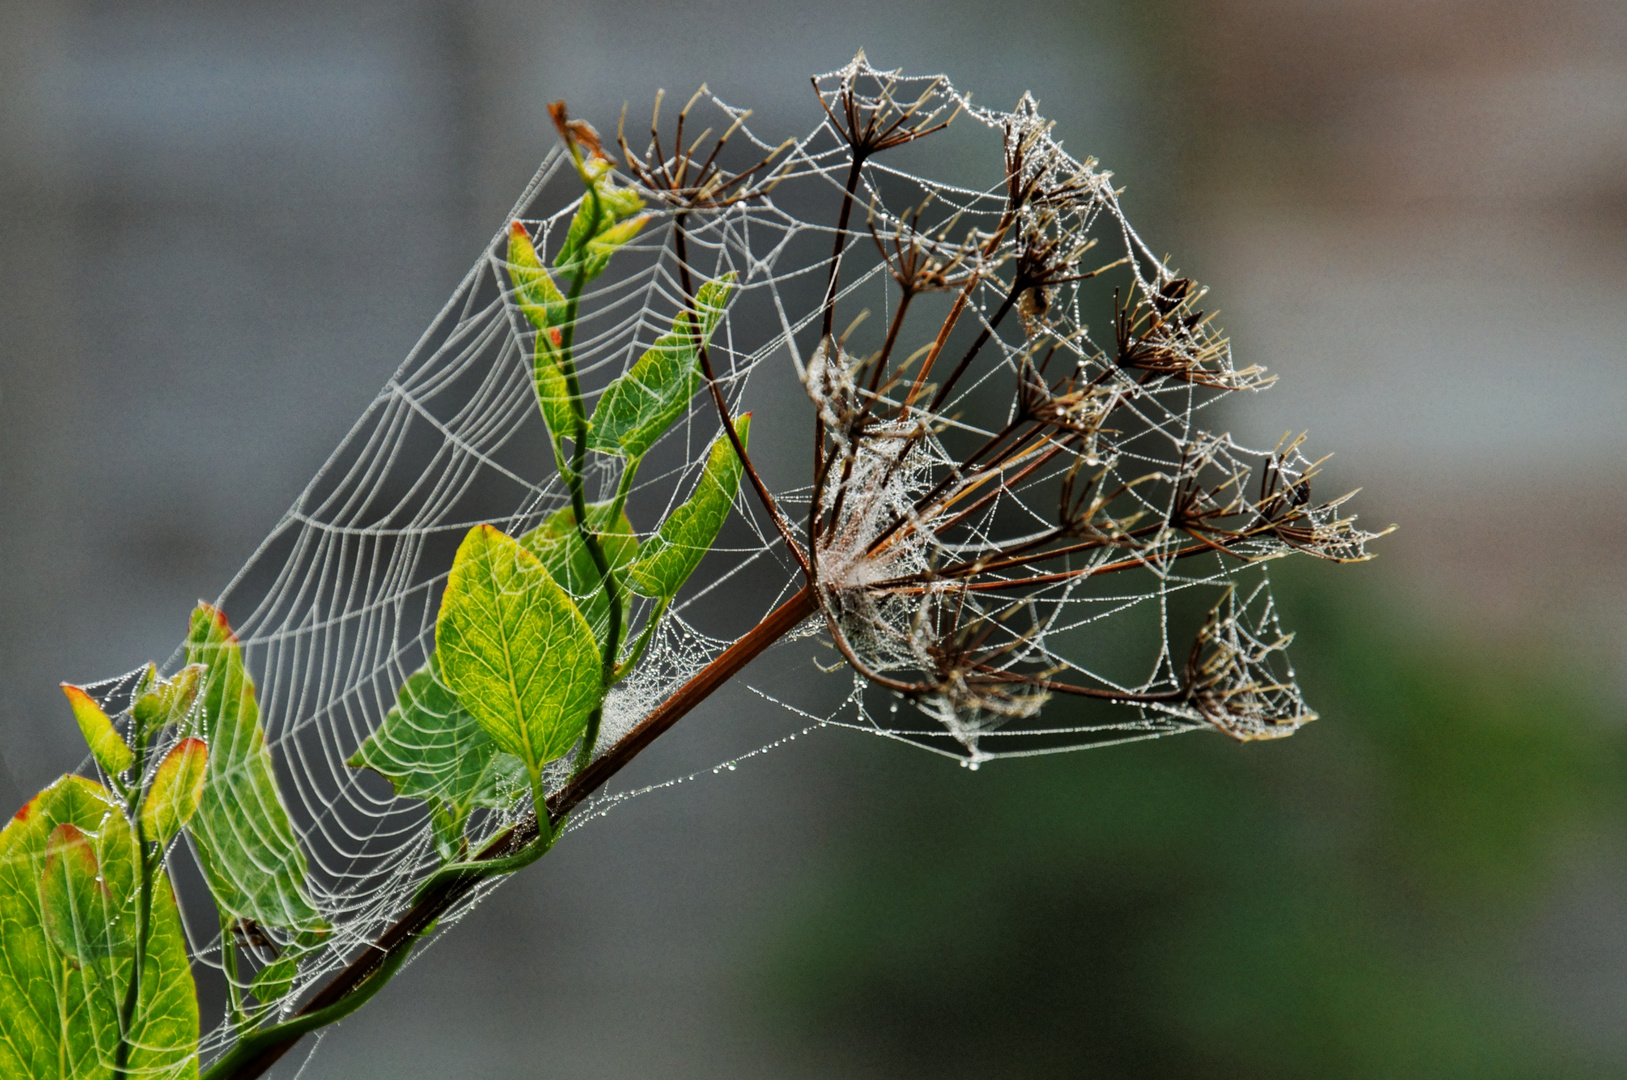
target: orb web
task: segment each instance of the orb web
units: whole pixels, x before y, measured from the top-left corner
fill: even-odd
[[[840,702],[821,709],[759,689],[761,708],[792,716],[793,731],[750,745],[718,768],[825,726],[912,743],[971,765],[1207,728],[1247,739],[1287,734],[1314,716],[1297,687],[1262,563],[1294,551],[1357,560],[1367,539],[1337,501],[1314,503],[1308,489],[1317,468],[1300,439],[1249,449],[1205,422],[1228,394],[1264,389],[1268,375],[1234,363],[1228,341],[1195,307],[1203,292],[1154,254],[1123,215],[1110,173],[1065,151],[1029,97],[1009,113],[975,106],[942,78],[907,78],[873,69],[862,59],[815,81],[826,109],[813,131],[783,147],[756,137],[739,109],[705,93],[692,103],[693,127],[737,125],[728,153],[774,157],[750,198],[685,213],[646,193],[653,220],[582,297],[576,356],[590,401],[669,327],[687,296],[672,240],[683,228],[689,271],[701,281],[734,272],[738,284],[710,348],[719,389],[731,412],[750,410],[772,371],[795,371],[808,423],[822,422],[828,478],[791,476],[775,493],[819,580],[820,611],[777,647],[795,663],[839,667]],[[551,151],[446,305],[309,485],[214,604],[230,616],[258,688],[266,735],[309,870],[306,889],[332,930],[263,1014],[286,1015],[397,919],[439,862],[424,806],[346,764],[433,649],[436,610],[457,541],[483,521],[518,536],[570,502],[553,466],[531,379],[531,329],[517,309],[504,259],[510,220],[523,222],[541,252],[558,246],[582,192],[565,153]],[[609,746],[728,646],[730,636],[706,623],[719,597],[761,616],[802,587],[802,572],[776,523],[742,483],[733,524],[667,616],[633,675],[609,693],[600,747]],[[984,147],[986,185],[940,182],[902,167],[932,157],[927,137],[903,161],[881,152],[858,163],[836,104],[843,97],[953,119]],[[932,379],[916,385],[923,360],[870,387],[865,370],[906,300],[894,270],[906,249],[931,262],[943,287],[911,301],[938,311],[964,293],[964,314]],[[630,501],[645,532],[692,489],[720,420],[705,389],[651,454]],[[968,467],[968,455],[1022,419],[1044,414],[1051,433],[993,468]],[[530,812],[525,798],[508,808],[476,810],[469,835],[475,847]],[[1024,258],[1071,267],[1012,300]],[[221,936],[195,920],[189,930],[203,964],[221,967]],[[578,824],[647,789],[611,786],[576,813]],[[1045,194],[1001,232],[1015,182]],[[856,172],[853,220],[839,232],[833,210]],[[205,1060],[236,1037],[225,1021],[204,1037]],[[613,491],[616,463],[599,459],[588,482]],[[975,361],[954,381],[947,365],[979,337]],[[930,344],[930,322],[901,344],[899,358]],[[497,884],[488,880],[440,924],[448,926]],[[128,676],[94,688],[113,702],[133,684]],[[1078,549],[1040,564],[1028,556],[1061,543]],[[835,330],[824,335],[833,251]],[[549,778],[550,791],[567,782],[568,755]],[[1222,520],[1240,536],[1214,544]]]

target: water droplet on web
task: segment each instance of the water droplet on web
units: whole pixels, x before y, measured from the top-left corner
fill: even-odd
[[[896,703],[889,706],[889,712],[895,714],[898,712],[898,707]]]

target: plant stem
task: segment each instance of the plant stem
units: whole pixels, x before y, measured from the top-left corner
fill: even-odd
[[[540,835],[514,854],[450,863],[444,865],[421,885],[414,900],[434,892],[449,882],[468,880],[472,882],[488,877],[512,873],[529,865],[548,853],[560,833],[552,821],[545,835]],[[539,771],[531,776],[531,784],[534,806],[547,806]]]
[[[112,1080],[126,1080],[132,1041],[131,1037],[140,996],[140,988],[144,966],[151,910],[152,868],[140,814],[148,739],[140,721],[132,720],[131,738],[135,745],[131,773],[133,780],[127,798],[126,812],[133,826],[137,864],[137,901],[135,946],[130,981],[119,1015],[119,1038],[112,1071]]]
[[[240,1034],[246,1026],[246,1018],[243,1011],[238,973],[236,943],[230,917],[222,910],[219,914],[221,930],[223,972],[227,983],[228,1007],[234,1032]]]
[[[625,659],[618,663],[612,682],[617,682],[626,677],[639,662],[643,655],[655,629],[664,615],[670,602],[669,597],[658,600],[648,616],[642,631]]]
[[[608,603],[608,625],[602,653],[602,681],[606,688],[612,683],[620,646],[622,613],[618,587],[599,538],[588,521],[584,479],[588,441],[588,427],[583,393],[574,362],[574,336],[581,295],[586,283],[584,260],[589,242],[597,233],[603,213],[597,186],[584,175],[592,212],[577,255],[561,333],[560,364],[573,403],[576,425],[572,464],[565,477],[569,490],[578,533],[595,566]],[[602,704],[590,713],[576,764],[578,772],[591,760],[602,720]],[[570,145],[573,156],[578,155],[575,146]]]
[[[611,523],[618,522],[625,510],[625,506],[642,457],[634,457],[626,460],[611,507],[609,516]]]
[[[368,978],[342,999],[324,1008],[304,1013],[286,1022],[263,1029],[246,1036],[201,1075],[200,1080],[222,1080],[229,1077],[261,1075],[285,1050],[306,1033],[343,1018],[364,1004],[388,982],[407,959],[411,946],[411,941],[383,959]]]

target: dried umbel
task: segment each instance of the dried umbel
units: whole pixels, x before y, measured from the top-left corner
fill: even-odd
[[[829,275],[821,338],[802,374],[817,411],[814,477],[806,535],[809,571],[831,638],[863,680],[914,699],[977,761],[991,755],[983,737],[1032,718],[1056,694],[1095,698],[1137,707],[1150,725],[1204,723],[1240,739],[1280,737],[1311,718],[1285,662],[1265,673],[1286,645],[1262,582],[1249,586],[1258,621],[1245,631],[1231,579],[1253,565],[1295,552],[1338,562],[1362,561],[1373,536],[1339,511],[1348,497],[1315,503],[1309,485],[1320,464],[1302,457],[1303,435],[1261,455],[1196,425],[1197,415],[1223,395],[1264,389],[1274,380],[1259,367],[1236,367],[1229,343],[1198,304],[1205,290],[1150,256],[1121,217],[1108,175],[1066,154],[1030,98],[1009,115],[977,110],[935,80],[909,106],[938,116],[952,105],[1000,132],[1005,179],[997,195],[961,199],[945,222],[923,226],[921,208],[896,216],[870,206],[868,230],[896,292],[880,348],[864,355],[836,338],[839,274],[852,255],[839,236]],[[1167,639],[1136,683],[1103,678],[1067,639],[1101,607],[1102,582],[1141,580],[1158,604],[1185,587],[1214,586],[1226,597],[1196,633],[1187,663]],[[937,129],[906,124],[896,78],[860,61],[824,82],[821,98],[833,119],[896,112],[892,124],[832,123],[854,163],[869,161],[878,127],[899,145]],[[905,321],[915,297],[929,290],[954,294],[947,316],[919,327]],[[1116,271],[1131,278],[1105,297],[1085,284]],[[1084,321],[1091,316],[1111,327],[1112,338],[1098,346]],[[860,168],[850,169],[843,210],[859,196]],[[1096,256],[1103,234],[1123,245],[1118,258]],[[1005,423],[976,425],[962,417],[970,409]],[[1043,737],[1043,723],[1020,733]]]

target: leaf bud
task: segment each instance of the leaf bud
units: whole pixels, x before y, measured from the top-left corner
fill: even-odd
[[[166,725],[181,721],[190,710],[196,696],[204,669],[202,664],[192,664],[184,668],[169,680],[158,678],[154,669],[149,666],[150,678],[144,681],[144,690],[138,696],[132,708],[132,714],[143,732],[151,733]]]

